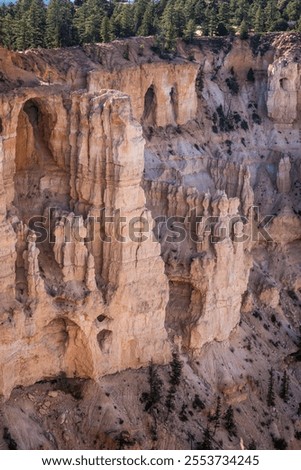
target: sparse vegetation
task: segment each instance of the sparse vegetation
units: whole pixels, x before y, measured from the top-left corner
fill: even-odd
[[[274,447],[277,450],[286,450],[288,446],[288,445],[285,439],[283,438],[279,438],[272,436],[272,439]]]
[[[235,436],[237,432],[236,425],[234,419],[234,411],[232,406],[230,405],[227,409],[225,414],[224,417],[224,423],[225,427],[229,433],[230,435],[234,435]]]
[[[182,374],[183,363],[180,361],[179,354],[175,351],[172,355],[172,360],[170,363],[170,384],[176,386],[180,385],[180,381]]]
[[[287,403],[289,399],[289,378],[287,374],[286,370],[285,370],[282,377],[281,381],[281,385],[280,396],[281,397],[283,401]]]
[[[239,91],[239,85],[235,76],[233,74],[232,76],[227,78],[226,81],[226,83],[229,89],[233,95],[237,95]]]
[[[200,398],[198,394],[196,394],[193,401],[192,405],[193,409],[199,410],[203,410],[205,409],[205,405],[201,399]]]
[[[247,447],[248,450],[257,450],[257,445],[254,439],[252,439]]]
[[[212,450],[213,448],[212,438],[212,434],[209,427],[207,426],[204,432],[202,441],[201,442],[197,444],[197,450]]]
[[[162,395],[162,389],[163,383],[159,375],[156,367],[152,361],[151,361],[148,368],[148,374],[149,392],[143,393],[141,399],[145,404],[145,411],[151,412],[157,403],[158,404],[161,399]]]

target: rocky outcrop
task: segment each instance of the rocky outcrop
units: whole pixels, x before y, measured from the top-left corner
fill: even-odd
[[[165,365],[174,347],[194,361],[207,351],[222,350],[234,331],[238,332],[243,316],[263,310],[270,319],[274,310],[285,317],[290,310],[293,324],[297,323],[297,311],[287,298],[299,299],[300,207],[299,56],[293,41],[286,46],[289,36],[279,39],[276,35],[261,39],[202,38],[189,45],[179,42],[176,56],[163,60],[156,49],[152,38],[138,39],[52,51],[2,52],[3,80],[0,85],[1,134],[0,139],[0,231],[1,237],[0,394],[8,396],[14,387],[57,376],[62,372],[69,377],[98,378],[126,369],[146,366],[150,360]],[[267,235],[264,216],[272,216]],[[206,380],[212,381],[215,373],[211,370]],[[242,367],[237,358],[234,371]],[[224,390],[235,390],[230,382]]]
[[[195,82],[198,71],[198,64],[185,62],[167,64],[165,63],[144,64],[134,67],[126,67],[116,72],[98,71],[91,71],[88,78],[88,89],[92,92],[112,88],[120,90],[129,95],[131,98],[134,116],[140,121],[143,119],[144,124],[161,126],[174,125],[182,125],[195,118],[197,109],[197,99],[195,86]]]
[[[269,85],[267,105],[269,117],[273,119],[276,123],[285,124],[293,124],[297,118],[297,109],[299,86],[299,78],[300,74],[299,69],[299,64],[295,63],[289,63],[287,59],[281,58],[269,67]]]
[[[7,120],[2,136],[8,136],[3,145],[3,174],[5,178],[1,195],[2,218],[1,225],[3,240],[1,247],[1,300],[2,304],[0,386],[1,394],[7,395],[16,384],[24,385],[65,372],[70,376],[97,377],[126,368],[147,365],[151,357],[157,362],[165,362],[169,357],[169,348],[164,326],[168,287],[159,245],[152,238],[142,239],[145,222],[152,228],[152,219],[145,207],[145,196],[140,184],[143,168],[143,141],[141,126],[132,119],[129,98],[119,92],[68,94],[59,88],[32,89],[23,96],[7,97],[11,104],[15,100],[12,120]],[[8,104],[2,96],[4,109]],[[72,112],[67,116],[67,108]]]

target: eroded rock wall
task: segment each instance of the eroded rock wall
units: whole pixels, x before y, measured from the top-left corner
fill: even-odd
[[[9,103],[14,111],[10,120],[6,119],[3,131],[3,176],[1,199],[2,214],[1,229],[3,239],[1,247],[1,381],[1,393],[7,396],[14,386],[27,384],[65,372],[69,376],[80,376],[94,378],[126,368],[147,365],[151,357],[159,363],[167,361],[170,353],[164,326],[166,305],[168,300],[168,285],[158,243],[153,238],[140,245],[130,238],[130,221],[134,218],[137,228],[135,236],[139,237],[139,221],[143,215],[152,227],[152,215],[146,210],[144,192],[140,185],[143,168],[143,151],[144,143],[141,126],[133,120],[129,98],[120,92],[82,93],[69,93],[57,87],[32,89],[20,96],[2,97],[4,110]],[[117,226],[118,216],[124,221],[122,226]],[[119,241],[119,231],[124,239]],[[110,236],[111,242],[103,241]]]
[[[285,315],[281,301],[291,291],[299,300],[300,272],[298,258],[291,254],[300,251],[301,176],[300,155],[300,108],[298,39],[293,34],[246,41],[218,38],[200,40],[191,45],[178,44],[177,56],[164,60],[156,54],[152,38],[132,40],[53,51],[3,52],[3,79],[0,98],[1,120],[0,174],[1,294],[0,393],[7,396],[16,385],[27,385],[65,372],[69,376],[97,378],[125,369],[146,366],[151,359],[162,364],[168,362],[173,346],[193,358],[201,356],[206,348],[227,341],[240,323],[242,314],[268,305]],[[267,237],[264,216],[272,216]],[[297,325],[298,316],[295,312],[291,323]]]

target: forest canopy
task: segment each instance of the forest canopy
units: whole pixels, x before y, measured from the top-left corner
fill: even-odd
[[[160,46],[168,51],[174,49],[176,38],[182,38],[188,42],[192,42],[196,34],[207,36],[224,36],[238,34],[245,40],[251,32],[260,33],[292,30],[301,31],[301,0],[135,0],[131,2],[112,0],[51,0],[47,3],[42,0],[19,0],[15,3],[0,5],[0,43],[7,48],[20,50],[43,47],[49,48],[64,47],[99,42],[108,42],[115,39],[137,36],[155,35]]]

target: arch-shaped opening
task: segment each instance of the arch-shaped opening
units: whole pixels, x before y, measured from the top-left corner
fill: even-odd
[[[54,125],[54,122],[45,104],[41,99],[31,99],[25,102],[19,114],[17,127],[16,150],[16,171],[29,170],[33,171],[38,168],[43,169],[48,163],[55,163],[49,147],[49,143],[50,135]]]
[[[170,95],[170,100],[173,118],[176,124],[177,121],[178,115],[178,97],[177,86],[175,85],[171,88]]]
[[[288,91],[289,91],[289,80],[286,78],[281,78],[280,81],[280,86],[283,90]]]
[[[101,330],[97,335],[97,339],[100,349],[103,352],[101,353],[107,354],[109,353],[111,349],[112,339],[112,331],[105,329],[103,330]]]
[[[42,215],[45,204],[49,202],[56,202],[57,194],[62,192],[61,188],[64,187],[63,180],[66,179],[66,172],[58,167],[51,150],[50,140],[51,134],[55,124],[55,120],[46,101],[39,98],[34,98],[26,101],[19,112],[16,136],[16,155],[15,159],[16,171],[14,179],[15,187],[15,194],[14,205],[18,208],[20,217],[27,224],[30,217]],[[59,201],[64,199],[60,193]]]
[[[93,377],[93,364],[91,352],[85,334],[77,324],[68,318],[56,318],[49,323],[43,330],[43,346],[45,346],[47,356],[51,357],[51,363],[48,376],[57,375],[59,371],[63,371],[70,377]],[[44,375],[48,375],[46,370]]]
[[[157,102],[157,100],[154,86],[152,84],[148,89],[145,95],[144,99],[144,103],[143,124],[145,125],[152,126],[156,125]]]

